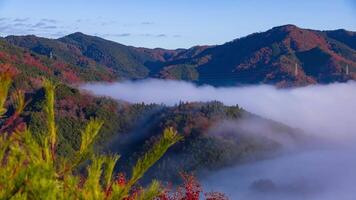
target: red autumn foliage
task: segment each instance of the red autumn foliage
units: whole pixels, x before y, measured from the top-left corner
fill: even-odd
[[[15,55],[11,55],[11,58],[10,58],[12,62],[19,62],[19,58]]]
[[[184,183],[183,187],[180,188],[180,191],[178,191],[178,199],[176,200],[198,200],[202,191],[201,187],[197,180],[193,176],[185,174],[182,174],[182,177],[184,181]]]
[[[70,83],[76,83],[81,82],[81,80],[74,72],[68,71],[63,71],[62,73],[64,80]]]
[[[2,51],[0,51],[0,60],[7,61],[9,61],[9,55],[6,53]]]
[[[43,80],[39,77],[29,77],[30,83],[34,88],[38,88],[42,87],[43,83]]]
[[[199,200],[204,196],[206,200],[228,200],[227,196],[222,193],[217,192],[213,192],[205,193],[203,196],[203,191],[201,186],[195,177],[191,175],[182,173],[181,176],[183,180],[183,184],[177,188],[177,191],[172,193],[168,190],[161,195],[158,199],[159,200]]]
[[[10,77],[14,77],[17,73],[18,75],[18,70],[10,64],[8,63],[4,63],[6,64],[0,64],[0,73],[6,74]]]
[[[27,65],[33,66],[44,72],[49,73],[47,74],[52,74],[52,72],[48,67],[44,65],[37,59],[36,59],[28,53],[25,53],[24,56],[24,63]]]
[[[130,192],[128,196],[123,199],[124,200],[133,200],[137,199],[138,195],[143,191],[142,187],[141,187],[137,186],[139,187],[134,187]],[[116,178],[116,182],[113,183],[117,185],[123,187],[127,184],[127,180],[125,175],[123,174],[125,173],[118,173],[117,177]],[[110,185],[106,190],[106,197],[109,197],[111,195],[112,189],[112,185]]]
[[[330,48],[326,40],[320,35],[315,33],[315,32],[303,29],[301,29],[295,26],[291,25],[284,28],[287,33],[288,31],[288,36],[284,41],[285,44],[294,47],[298,50],[300,51],[304,51],[309,50],[316,47],[319,47],[326,50]]]
[[[194,176],[182,173],[181,176],[183,180],[183,184],[177,188],[175,192],[172,192],[170,189],[166,189],[160,196],[155,199],[158,200],[200,200],[204,196],[206,200],[228,200],[227,196],[222,193],[216,192],[211,192],[203,194],[203,191],[198,181]],[[123,200],[133,200],[137,198],[143,190],[141,186],[135,186],[132,191],[130,191],[129,195]],[[114,184],[116,184],[121,187],[124,187],[127,183],[126,176],[122,173],[118,173],[116,180]],[[106,191],[107,196],[110,196],[112,189],[112,184]]]
[[[225,194],[218,192],[208,192],[210,193],[205,193],[205,196],[206,200],[228,200],[228,198]]]
[[[58,70],[62,70],[66,69],[66,68],[68,65],[62,62],[58,61],[56,61],[53,65],[54,68]]]
[[[20,117],[20,113],[16,112],[15,112],[7,119],[6,120],[3,125],[2,125],[0,129],[0,133],[12,133],[20,131],[24,131],[26,128],[26,124],[22,121],[24,120]]]
[[[97,74],[100,76],[100,80],[107,82],[113,82],[114,79],[113,78],[114,76],[112,72],[108,70],[108,71],[106,72],[110,74],[102,74],[104,73]]]
[[[127,182],[126,177],[123,173],[119,173],[117,177],[116,183],[120,186],[125,186]]]

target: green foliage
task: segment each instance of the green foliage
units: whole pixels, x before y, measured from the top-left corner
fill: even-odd
[[[140,200],[148,200],[153,199],[161,194],[163,189],[160,183],[159,182],[154,180],[151,184],[144,192],[139,195],[137,199]]]
[[[0,116],[4,114],[6,112],[6,108],[4,107],[10,86],[11,82],[11,75],[7,72],[2,72],[4,73],[0,73]],[[2,65],[1,67],[3,67]]]
[[[84,130],[81,134],[81,143],[80,148],[75,154],[72,161],[72,168],[77,166],[78,165],[82,162],[86,160],[88,156],[92,155],[94,152],[92,148],[95,139],[99,131],[103,124],[102,120],[92,119],[88,124]]]
[[[153,164],[157,162],[157,160],[163,156],[163,155],[168,149],[170,147],[177,142],[182,139],[172,128],[165,130],[163,136],[153,147],[149,152],[144,155],[144,157],[139,159],[136,165],[133,169],[132,175],[132,179],[129,182],[129,184],[133,185],[137,180],[141,178],[144,174]]]
[[[160,73],[160,77],[170,79],[183,80],[190,81],[194,81],[198,80],[199,76],[199,74],[195,66],[189,65],[175,65],[164,68]]]
[[[70,158],[58,156],[56,150],[57,142],[57,130],[55,121],[55,87],[50,81],[45,81],[45,92],[46,96],[44,108],[45,109],[47,124],[45,134],[40,136],[40,143],[28,129],[24,128],[16,127],[11,131],[3,132],[0,136],[0,199],[90,199],[94,200],[99,199],[153,199],[163,193],[162,185],[155,180],[147,189],[142,189],[139,191],[133,191],[133,188],[137,182],[152,165],[163,156],[166,150],[182,138],[172,129],[165,130],[162,137],[144,157],[140,158],[134,168],[132,176],[127,183],[121,183],[113,176],[115,165],[120,156],[116,155],[95,155],[92,149],[93,143],[103,124],[102,120],[92,119],[81,133],[81,143],[80,148],[76,151],[74,156]],[[25,104],[23,92],[16,92],[13,99],[14,106],[18,112],[22,111]],[[1,91],[7,92],[10,86],[7,79],[0,78],[0,83]],[[79,164],[86,165],[86,176],[78,171]]]
[[[97,62],[97,65],[102,65],[111,68],[117,76],[121,77],[132,78],[141,78],[147,76],[148,72],[147,68],[144,64],[149,58],[145,55],[136,51],[133,49],[123,45],[110,41],[100,38],[79,33],[74,33],[60,39],[60,43],[61,42],[72,45],[76,47],[80,50],[82,50],[82,55],[91,60]]]
[[[55,149],[57,138],[55,122],[55,113],[54,109],[55,95],[55,87],[50,81],[46,80],[45,79],[44,84],[44,85],[46,93],[46,100],[45,107],[44,109],[47,115],[47,125],[48,135],[46,141],[50,146],[52,157],[54,160],[55,156]]]

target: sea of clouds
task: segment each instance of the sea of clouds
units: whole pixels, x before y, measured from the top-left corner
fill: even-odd
[[[213,173],[202,181],[203,185],[208,189],[219,190],[226,193],[233,199],[255,200],[259,199],[276,200],[284,199],[301,200],[356,200],[356,150],[355,146],[356,136],[356,82],[340,83],[325,85],[316,85],[299,88],[281,89],[266,85],[218,88],[210,86],[197,86],[191,83],[180,81],[148,79],[140,81],[129,81],[110,84],[89,84],[81,86],[81,88],[92,93],[134,103],[153,103],[173,105],[183,101],[207,101],[218,100],[227,105],[239,105],[248,111],[302,130],[309,134],[328,140],[330,145],[306,151],[302,149],[296,153],[267,160],[229,168]],[[259,180],[263,188],[255,187]],[[259,125],[253,123],[249,123],[251,127]]]

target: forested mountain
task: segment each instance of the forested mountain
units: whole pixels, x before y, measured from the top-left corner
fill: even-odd
[[[116,78],[113,73],[97,65],[93,65],[86,67],[80,67],[72,64],[70,59],[54,59],[44,53],[46,48],[42,49],[42,53],[36,53],[30,49],[20,48],[10,44],[6,41],[0,39],[0,63],[6,65],[10,65],[20,72],[18,76],[16,76],[15,84],[20,84],[26,87],[33,87],[41,76],[64,82],[65,83],[73,83],[89,81],[108,81],[113,80]],[[65,55],[72,56],[71,52],[63,51],[59,48],[58,51]],[[33,42],[32,38],[38,41],[37,37],[28,36],[29,43]],[[53,40],[43,39],[39,39],[47,42],[51,44]],[[40,47],[33,47],[36,51],[40,49]]]
[[[273,84],[281,87],[298,86],[319,83],[326,83],[356,79],[356,33],[344,30],[326,31],[319,31],[299,28],[293,25],[284,25],[264,32],[252,34],[221,45],[213,46],[198,46],[187,49],[168,50],[158,49],[138,48],[124,45],[97,37],[76,33],[57,39],[49,39],[32,36],[9,36],[3,39],[9,44],[17,46],[46,57],[53,62],[62,64],[64,69],[71,68],[75,76],[84,76],[77,74],[92,70],[98,72],[82,79],[99,80],[138,79],[150,77],[169,79],[175,79],[193,81],[197,83],[219,86],[227,86],[243,84],[256,84],[260,83]],[[72,81],[80,81],[76,77]],[[101,72],[100,76],[95,74]]]
[[[162,71],[169,74],[175,74],[174,71],[185,68],[198,75],[192,79],[198,82],[220,86],[224,85],[247,84],[265,83],[278,85],[282,87],[289,86],[307,85],[317,83],[328,83],[338,81],[344,81],[356,78],[356,54],[355,43],[356,33],[343,30],[329,31],[324,32],[298,28],[292,24],[274,28],[266,32],[256,33],[206,50],[196,56],[188,59],[178,60],[166,64]]]
[[[284,149],[285,141],[289,141],[297,145],[305,142],[306,136],[301,131],[273,121],[258,117],[237,106],[226,106],[219,102],[195,103],[183,103],[173,106],[166,106],[154,104],[131,104],[123,102],[117,102],[113,100],[101,97],[94,97],[62,84],[56,88],[56,122],[58,126],[58,154],[62,156],[71,156],[80,146],[81,131],[86,123],[95,118],[104,120],[104,124],[97,137],[95,148],[97,152],[118,153],[123,157],[119,162],[117,170],[126,172],[128,175],[135,161],[155,143],[164,129],[171,126],[184,136],[184,140],[176,144],[150,171],[144,180],[156,179],[170,181],[179,180],[179,172],[194,172],[198,177],[205,170],[215,170],[232,165],[263,158],[268,155]],[[42,109],[45,102],[45,95],[43,89],[39,88],[32,92],[28,92],[26,96],[29,103],[22,117],[34,134],[44,132],[43,122],[46,116]],[[42,135],[35,135],[37,139]]]
[[[285,125],[259,117],[248,112],[238,106],[226,106],[219,102],[214,101],[205,103],[194,102],[190,103],[181,103],[175,106],[169,107],[156,105],[154,109],[151,108],[146,116],[137,121],[137,125],[132,130],[129,134],[111,138],[104,150],[111,152],[117,152],[129,159],[122,159],[118,168],[124,171],[128,170],[130,165],[124,165],[124,163],[129,163],[133,164],[136,159],[149,149],[159,136],[159,133],[166,127],[172,127],[184,136],[184,140],[180,142],[167,152],[167,154],[149,171],[145,178],[148,180],[155,178],[160,180],[175,181],[179,179],[179,172],[192,172],[199,176],[203,174],[205,170],[218,170],[225,167],[257,160],[267,157],[285,148],[288,141],[296,145],[305,144],[307,136],[300,130],[291,128]],[[124,155],[135,155],[130,157]]]
[[[283,147],[283,143],[268,135],[270,131],[280,134],[296,143],[304,137],[300,132],[284,125],[254,116],[238,106],[226,106],[219,102],[197,103],[182,103],[171,107],[153,104],[132,104],[125,102],[119,102],[103,97],[95,97],[80,91],[67,83],[73,83],[73,79],[69,79],[64,72],[72,73],[77,76],[79,81],[90,81],[89,77],[98,71],[94,68],[89,68],[76,71],[78,68],[57,68],[56,60],[1,42],[1,50],[0,72],[5,69],[13,71],[15,79],[10,94],[17,88],[25,91],[26,108],[20,117],[27,125],[37,139],[41,139],[41,133],[45,132],[43,124],[46,119],[46,115],[43,109],[45,102],[45,93],[42,87],[43,77],[52,80],[57,86],[55,96],[56,123],[58,127],[57,152],[59,156],[70,156],[80,148],[82,129],[91,119],[95,118],[103,120],[104,124],[98,135],[98,141],[95,146],[97,152],[117,152],[123,155],[134,155],[122,160],[121,169],[128,173],[133,162],[154,143],[164,128],[173,127],[186,138],[172,149],[168,153],[162,160],[157,163],[146,178],[158,178],[164,180],[174,181],[181,171],[195,171],[198,175],[205,169],[216,169],[263,156],[267,153],[278,151]],[[264,122],[268,128],[259,130],[258,133],[245,128],[237,129],[233,128],[223,131],[216,129],[222,123],[229,123],[236,124],[243,122],[247,117]],[[181,156],[180,162],[176,163],[175,156]],[[9,116],[11,116],[11,108],[9,110]]]

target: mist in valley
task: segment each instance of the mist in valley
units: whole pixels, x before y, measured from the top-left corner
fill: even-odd
[[[283,133],[271,133],[262,121],[246,119],[237,123],[226,121],[216,126],[212,127],[210,131],[216,133],[227,133],[234,134],[234,129],[246,129],[250,132],[265,137],[270,137],[282,143],[287,153],[270,159],[253,162],[212,172],[201,180],[204,187],[209,190],[225,192],[232,199],[262,199],[321,200],[352,200],[356,199],[356,150],[354,146],[356,139],[356,82],[309,86],[301,88],[281,89],[266,85],[239,87],[216,88],[211,86],[197,86],[191,83],[180,81],[173,81],[149,79],[135,82],[131,81],[109,84],[93,84],[83,85],[82,89],[92,92],[97,95],[102,95],[134,103],[154,103],[170,105],[174,105],[182,101],[186,102],[197,101],[205,102],[215,100],[220,101],[227,105],[238,105],[250,112],[275,121],[283,123],[293,128],[300,129],[303,134],[311,135],[309,145],[296,146],[289,138],[283,137]]]

